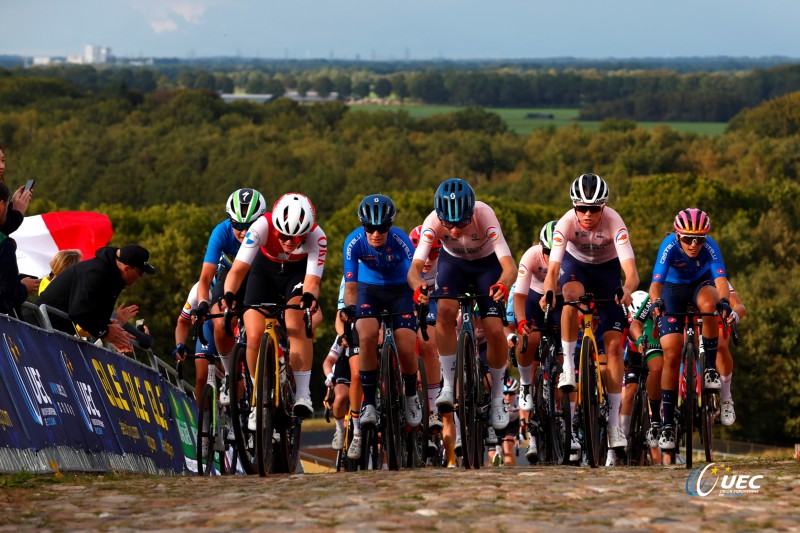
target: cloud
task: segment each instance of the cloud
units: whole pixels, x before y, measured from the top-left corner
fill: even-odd
[[[217,0],[174,0],[165,2],[161,0],[136,0],[133,4],[134,8],[146,17],[152,30],[158,34],[167,32],[178,31],[180,23],[197,24],[205,23],[203,17],[208,8],[221,2]]]

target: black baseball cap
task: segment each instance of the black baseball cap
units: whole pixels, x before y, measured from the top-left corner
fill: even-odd
[[[149,258],[149,251],[144,247],[137,245],[127,245],[120,248],[118,252],[118,260],[123,263],[129,266],[140,269],[147,274],[154,274],[156,271],[155,267],[148,262]]]

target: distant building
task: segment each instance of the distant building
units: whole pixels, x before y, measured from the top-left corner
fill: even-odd
[[[264,104],[274,99],[276,95],[270,94],[256,94],[238,93],[234,94],[224,93],[219,96],[224,102],[229,103],[240,101],[244,101]],[[333,101],[337,100],[338,96],[338,92],[332,92],[328,97],[321,97],[314,91],[308,91],[305,96],[301,96],[297,91],[288,91],[282,96],[297,102],[304,103],[313,103]]]
[[[234,94],[224,93],[219,96],[225,103],[230,103],[242,101],[262,104],[270,101],[274,98],[274,94]]]
[[[104,64],[108,62],[111,56],[111,47],[99,46],[90,44],[85,46],[84,50],[83,59],[83,64]]]

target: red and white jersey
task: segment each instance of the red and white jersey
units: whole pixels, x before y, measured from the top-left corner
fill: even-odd
[[[530,289],[540,294],[544,294],[544,286],[543,284],[548,272],[548,258],[542,251],[542,244],[537,244],[526,251],[520,260],[514,293],[527,296]],[[559,286],[556,294],[560,294],[561,290]]]
[[[292,253],[285,253],[278,238],[279,232],[273,225],[271,213],[267,213],[255,221],[248,231],[236,256],[236,260],[251,264],[259,251],[265,255],[269,260],[276,262],[298,262],[308,258],[306,274],[321,277],[326,259],[327,249],[327,239],[323,230],[315,224],[309,234],[304,237],[300,245]]]
[[[588,229],[581,226],[573,209],[568,212],[558,221],[553,234],[553,246],[549,261],[562,263],[565,251],[581,262],[592,264],[601,264],[618,257],[620,261],[634,258],[634,254],[627,229],[622,219],[618,213],[609,207],[604,207],[599,223],[593,228]]]
[[[477,201],[474,206],[470,224],[463,228],[463,235],[457,239],[452,238],[449,232],[441,223],[435,211],[431,212],[425,219],[420,236],[420,242],[412,259],[425,261],[436,238],[441,239],[444,248],[449,255],[466,260],[474,260],[483,258],[495,253],[498,259],[512,255],[500,228],[499,222],[492,208],[483,202]]]

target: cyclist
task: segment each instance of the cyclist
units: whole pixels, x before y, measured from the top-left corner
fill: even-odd
[[[733,360],[730,351],[729,345],[730,339],[728,335],[721,335],[719,340],[716,365],[720,375],[721,386],[720,395],[720,419],[723,425],[728,426],[732,425],[735,421],[735,414],[731,391],[731,386],[733,367]],[[747,311],[741,299],[729,282],[730,298],[730,304],[733,309],[728,318],[728,323],[734,326],[738,324],[739,320],[745,316]]]
[[[607,439],[609,448],[623,448],[628,444],[619,425],[619,411],[621,403],[622,378],[624,371],[622,357],[622,332],[627,325],[625,314],[619,304],[630,305],[632,292],[638,287],[639,280],[628,232],[622,219],[616,211],[606,206],[609,190],[605,181],[596,174],[586,173],[575,179],[569,191],[574,207],[559,220],[553,234],[553,246],[550,256],[548,272],[543,287],[544,291],[555,291],[560,284],[565,301],[574,301],[589,291],[599,299],[617,298],[613,293],[620,284],[620,268],[625,273],[622,301],[597,304],[608,362],[602,374],[609,401],[609,410]],[[578,310],[567,305],[562,311],[561,322],[562,349],[564,354],[574,354],[578,333]],[[571,391],[575,384],[574,360],[565,356],[558,387]],[[539,304],[545,308],[544,296]]]
[[[732,310],[729,303],[730,291],[722,255],[716,242],[708,236],[710,229],[710,219],[704,211],[696,208],[687,208],[677,213],[673,225],[675,233],[664,238],[659,249],[653,271],[649,294],[653,302],[652,308],[653,316],[659,320],[660,340],[664,355],[664,365],[661,384],[662,391],[663,423],[659,439],[659,447],[663,450],[675,449],[674,410],[676,404],[680,364],[684,338],[685,320],[679,317],[664,316],[664,313],[684,313],[688,304],[694,304],[700,312],[711,313],[718,309],[723,320],[727,320]],[[704,390],[720,390],[719,374],[715,368],[718,343],[718,321],[716,317],[707,316],[702,319],[702,342],[705,352],[703,378]]]
[[[499,222],[492,208],[483,202],[476,202],[473,188],[464,179],[450,178],[440,184],[434,196],[434,210],[424,221],[420,241],[408,274],[408,283],[414,290],[415,303],[428,303],[428,296],[424,292],[430,286],[420,277],[424,263],[436,239],[442,239],[443,247],[439,260],[435,289],[442,294],[452,296],[468,292],[472,284],[479,293],[489,293],[489,297],[477,299],[488,344],[487,353],[489,368],[492,380],[490,422],[495,429],[501,429],[509,424],[508,410],[503,400],[502,386],[507,356],[507,341],[503,331],[502,314],[506,311],[502,303],[508,299],[509,288],[516,277],[516,265],[501,230]],[[454,379],[457,343],[455,325],[459,307],[457,300],[443,299],[438,302],[438,314],[436,326],[436,338],[443,378],[443,387],[436,401],[437,408],[451,410],[454,400]]]
[[[199,282],[196,282],[190,292],[177,320],[175,331],[175,338],[176,346],[172,352],[173,359],[183,361],[187,354],[186,341],[194,319],[192,312],[196,309],[199,302],[198,293]],[[195,355],[202,355],[216,352],[213,333],[213,322],[205,321],[202,326],[204,336],[208,344],[203,346],[199,337],[196,342]],[[201,391],[207,380],[208,364],[207,359],[197,358],[195,362],[195,374],[196,378],[195,391],[198,402]],[[221,397],[224,391],[220,391]],[[226,401],[229,405],[229,397]]]
[[[325,233],[316,223],[315,208],[304,194],[293,192],[282,195],[275,203],[271,212],[266,213],[251,226],[224,282],[223,308],[233,307],[242,300],[245,305],[269,302],[282,302],[301,305],[303,309],[311,309],[313,316],[312,327],[322,318],[317,301],[321,278],[327,254],[327,241]],[[313,409],[309,387],[313,350],[312,339],[306,337],[303,310],[287,309],[284,314],[287,335],[289,340],[289,363],[293,370],[297,389],[293,413],[300,418],[312,417]],[[251,375],[255,375],[255,368],[266,318],[258,309],[247,309],[243,316],[247,337],[247,360]],[[256,427],[256,411],[252,409],[248,425],[253,432]],[[243,299],[237,299],[237,293],[245,286]]]
[[[520,409],[526,412],[533,411],[534,403],[531,393],[532,374],[534,367],[534,360],[541,338],[540,332],[531,333],[529,329],[543,326],[544,314],[539,304],[543,296],[543,283],[547,274],[553,234],[557,221],[550,221],[541,228],[539,243],[528,249],[521,258],[514,290],[514,316],[520,318],[517,322],[517,335],[519,340],[522,336],[528,335],[528,344],[526,352],[517,352],[521,388],[519,402]],[[560,308],[553,310],[554,323],[560,318]]]
[[[415,353],[416,325],[413,312],[413,294],[405,282],[414,247],[407,234],[393,225],[397,210],[391,198],[380,193],[364,197],[357,208],[361,226],[350,233],[345,240],[343,251],[345,284],[343,320],[355,323],[359,339],[359,364],[363,395],[361,425],[367,429],[377,424],[376,389],[378,378],[378,360],[376,356],[379,342],[379,314],[384,309],[400,314],[391,318],[404,388],[404,404],[406,420],[412,427],[418,426],[422,419],[422,409],[417,393],[417,359]]]
[[[638,366],[641,362],[641,357],[644,357],[648,367],[647,392],[650,415],[650,424],[647,433],[648,446],[657,454],[658,446],[658,440],[661,424],[661,382],[664,364],[663,355],[659,339],[653,335],[654,322],[650,313],[651,303],[648,294],[644,291],[635,291],[632,296],[633,303],[629,308],[631,320],[629,331],[629,340],[633,342],[628,344],[628,358],[629,366],[625,377],[626,389],[631,385],[631,391],[627,391],[626,395],[627,405],[623,405],[623,412],[629,415],[632,411],[632,404],[639,378],[639,371]],[[645,333],[647,335],[648,349],[644,349],[643,342]],[[654,463],[660,462],[654,456]]]
[[[427,394],[430,412],[429,421],[429,429],[442,429],[445,448],[453,448],[455,437],[455,428],[451,414],[440,414],[435,404],[435,400],[440,390],[441,370],[436,350],[435,329],[437,310],[436,301],[429,301],[426,319],[427,325],[434,326],[428,329],[429,338],[427,342],[422,336],[422,332],[418,332],[417,343],[419,354],[423,358],[428,386]],[[442,246],[441,239],[436,239],[422,269],[422,277],[429,286],[434,287],[439,256]],[[419,224],[408,234],[415,249],[419,245],[422,228]]]
[[[344,420],[346,410],[350,409],[350,416],[353,421],[353,439],[348,449],[348,456],[353,455],[353,460],[361,457],[361,435],[359,414],[362,394],[361,390],[357,356],[359,351],[357,334],[352,332],[353,346],[349,345],[344,335],[344,324],[341,319],[341,314],[337,312],[335,323],[336,337],[323,364],[323,370],[326,376],[325,386],[334,389],[334,401],[332,409],[336,426],[332,447],[336,451],[343,448],[345,431]],[[344,310],[345,277],[342,277],[340,284],[338,311]]]
[[[199,299],[196,310],[198,317],[202,317],[210,312],[217,313],[222,312],[219,303],[223,295],[223,281],[235,256],[238,252],[247,231],[254,221],[266,212],[267,206],[265,199],[257,190],[249,188],[243,188],[235,191],[230,195],[226,203],[227,219],[217,225],[210,235],[199,279],[197,292]],[[214,319],[213,335],[209,335],[204,328],[204,334],[209,342],[212,338],[221,355],[227,374],[230,363],[228,355],[233,347],[234,339],[224,335],[223,318]],[[229,396],[227,392],[227,380],[224,380],[220,400],[226,406],[229,402]],[[197,364],[205,366],[206,361]]]

